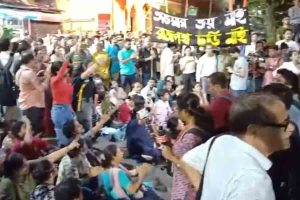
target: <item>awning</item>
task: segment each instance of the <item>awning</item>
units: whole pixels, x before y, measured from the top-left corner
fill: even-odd
[[[37,21],[44,21],[53,22],[57,22],[59,23],[64,21],[64,19],[62,15],[58,13],[47,13],[35,11],[31,11],[12,9],[7,9],[3,8],[5,9],[0,9],[0,17],[3,18],[17,18],[21,20],[24,19],[29,19]]]

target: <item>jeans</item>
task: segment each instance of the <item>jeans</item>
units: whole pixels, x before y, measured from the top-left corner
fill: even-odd
[[[151,75],[148,73],[142,73],[142,78],[143,86],[146,86],[148,82],[150,79]]]
[[[88,132],[92,127],[94,109],[94,105],[93,100],[92,98],[88,99],[83,99],[82,104],[82,111],[78,111],[76,112],[77,120],[78,120],[80,124],[82,124],[85,130],[85,132]]]
[[[32,107],[28,109],[22,111],[23,115],[27,117],[30,120],[33,132],[36,134],[43,132],[43,124],[44,108]]]
[[[58,145],[68,145],[69,141],[69,139],[65,137],[65,136],[63,133],[63,127],[66,122],[73,120],[73,114],[71,108],[71,106],[66,104],[56,104],[52,106],[51,112],[51,116],[56,134],[56,138],[58,142]]]
[[[294,24],[296,25],[292,25],[293,36],[293,40],[297,42],[300,42],[299,40],[300,38],[300,24]]]
[[[243,95],[247,93],[247,90],[231,90],[232,94],[236,97],[242,96]]]
[[[182,80],[184,87],[184,91],[192,91],[192,89],[196,81],[195,78],[195,73],[192,73],[188,74],[182,74]]]
[[[247,81],[247,92],[249,93],[253,93],[255,92],[262,87],[262,83],[263,81],[262,77],[258,77],[254,79],[251,77],[249,77]]]
[[[130,87],[132,87],[132,86],[136,81],[136,79],[135,74],[132,75],[121,75],[121,86],[125,89],[129,83]]]

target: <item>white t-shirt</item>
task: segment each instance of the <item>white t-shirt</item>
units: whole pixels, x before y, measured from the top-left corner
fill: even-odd
[[[277,41],[276,44],[278,46],[280,46],[283,42],[287,44],[289,48],[290,51],[299,51],[300,49],[298,43],[292,40],[288,41],[288,42],[284,40],[279,40],[281,41]]]
[[[214,55],[210,57],[205,54],[203,56],[199,58],[196,71],[196,81],[199,82],[201,78],[210,76],[212,74],[217,71],[217,57]]]
[[[224,135],[216,139],[210,151],[205,171],[203,187],[201,200],[275,200],[275,197],[271,179],[266,171],[270,169],[272,164],[271,161],[256,149],[238,138],[230,135]],[[209,146],[211,142],[211,138],[210,140],[186,153],[183,157],[183,161],[200,172],[202,175]]]
[[[174,76],[174,65],[173,61],[172,63],[174,54],[173,52],[170,48],[166,47],[162,52],[161,54],[160,65],[161,80],[164,80],[165,77],[169,75],[172,76]]]
[[[278,70],[281,69],[286,69],[293,72],[294,73],[298,75],[300,75],[300,70],[295,66],[293,62],[284,62],[282,65],[273,72],[273,77],[275,77],[277,73]]]
[[[194,57],[192,56],[188,56],[190,57],[184,56],[186,57],[181,58],[179,62],[180,66],[180,70],[181,70],[183,74],[188,74],[195,73],[196,71],[196,61]]]

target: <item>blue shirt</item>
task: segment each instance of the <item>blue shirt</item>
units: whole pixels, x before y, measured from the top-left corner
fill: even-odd
[[[119,61],[115,58],[118,58],[118,54],[120,50],[120,46],[111,44],[107,46],[106,51],[111,59],[111,61],[112,59],[111,66],[110,70],[111,74],[119,73],[120,69],[120,66]],[[117,60],[114,60],[115,59]]]
[[[143,162],[145,161],[141,156],[141,155],[145,155],[152,156],[155,161],[159,160],[161,156],[161,153],[159,149],[154,148],[154,141],[150,134],[145,125],[143,125],[139,124],[137,119],[132,119],[128,124],[126,129],[126,133],[127,145],[128,151],[131,158],[139,160]]]
[[[247,86],[248,72],[249,71],[248,67],[248,63],[245,57],[240,56],[235,62],[233,67],[234,71],[237,71],[242,69],[246,70],[246,75],[243,77],[238,76],[234,74],[231,75],[230,88],[233,90],[247,90]]]
[[[123,75],[131,75],[135,74],[135,63],[132,59],[125,63],[120,63],[120,74]],[[125,60],[130,58],[135,52],[135,51],[131,49],[127,50],[128,49],[121,49],[123,50],[119,51],[118,56],[119,60]]]

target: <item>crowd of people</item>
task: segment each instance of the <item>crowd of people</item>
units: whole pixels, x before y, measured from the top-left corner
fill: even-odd
[[[38,38],[12,39],[0,38],[0,102],[1,108],[0,199],[11,200],[142,199],[162,199],[158,194],[160,183],[150,185],[145,182],[154,169],[164,165],[166,176],[172,175],[171,200],[222,199],[295,200],[300,198],[300,162],[298,158],[300,151],[300,97],[299,78],[300,72],[299,39],[299,0],[294,0],[294,6],[289,11],[289,17],[285,17],[277,32],[278,42],[269,45],[260,34],[253,32],[251,36],[251,44],[245,46],[216,48],[209,44],[204,47],[179,46],[173,43],[165,44],[153,43],[147,33],[135,38],[131,32],[124,34],[103,34],[92,37],[82,36],[51,36],[50,40]],[[123,159],[132,159],[136,164],[126,164]]]

